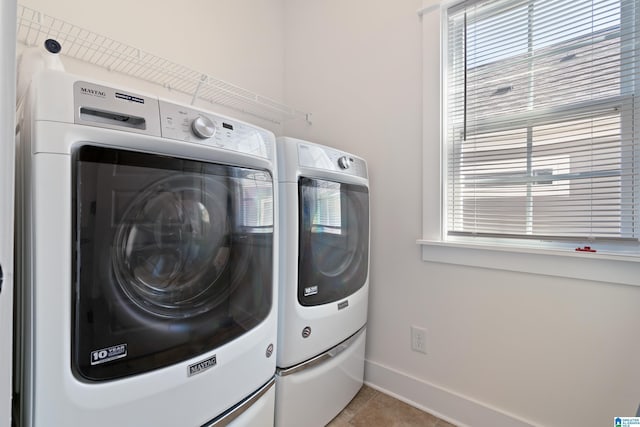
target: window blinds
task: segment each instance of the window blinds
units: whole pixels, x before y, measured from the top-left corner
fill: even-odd
[[[482,0],[465,2],[447,10],[446,137],[447,204],[446,227],[448,235],[507,237],[553,240],[637,240],[640,236],[640,153],[637,99],[634,95],[639,83],[638,8],[633,0]]]

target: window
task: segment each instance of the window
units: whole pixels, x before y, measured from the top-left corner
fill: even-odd
[[[637,251],[640,234],[640,141],[640,107],[635,93],[639,86],[640,61],[637,57],[638,5],[632,0],[480,0],[463,2],[446,10],[445,102],[443,134],[445,147],[445,176],[443,231],[445,239],[476,239],[480,237],[513,241],[520,239],[543,241],[600,244],[615,252]]]

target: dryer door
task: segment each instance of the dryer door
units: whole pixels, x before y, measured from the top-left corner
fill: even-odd
[[[299,198],[299,253],[298,300],[301,305],[306,306],[320,305],[344,299],[365,285],[368,275],[369,243],[369,196],[367,187],[324,180],[301,177],[298,182]]]
[[[213,349],[242,335],[266,318],[272,306],[273,216],[273,186],[271,174],[266,171],[84,145],[75,154],[75,280],[73,364],[76,374],[87,380],[105,380],[136,374],[176,363]]]

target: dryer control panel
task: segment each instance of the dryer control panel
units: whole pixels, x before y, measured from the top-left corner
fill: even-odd
[[[315,144],[298,143],[298,161],[300,166],[317,169],[339,172],[364,178],[368,178],[366,164],[364,160],[354,155],[324,146],[320,146]]]
[[[265,130],[221,116],[161,100],[160,105],[161,135],[166,138],[211,146],[252,155],[264,158],[273,159],[274,151],[274,143],[272,135]]]

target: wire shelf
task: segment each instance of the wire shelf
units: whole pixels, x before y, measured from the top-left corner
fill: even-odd
[[[157,56],[123,43],[98,34],[24,6],[18,4],[17,13],[17,41],[27,46],[41,46],[47,38],[54,38],[64,47],[60,54],[119,73],[146,81],[190,96],[193,104],[197,99],[216,104],[278,124],[291,119],[303,119],[310,123],[310,114],[292,108],[269,98],[261,96],[240,87]]]

